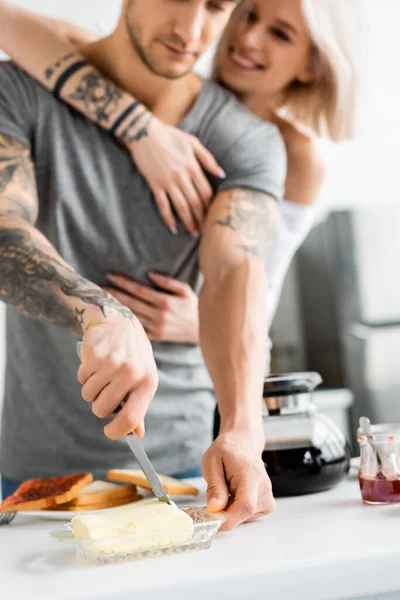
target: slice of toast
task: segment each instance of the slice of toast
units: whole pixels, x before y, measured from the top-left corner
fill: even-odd
[[[83,473],[43,479],[34,479],[23,482],[13,494],[4,500],[0,507],[0,512],[6,512],[38,510],[51,508],[59,504],[63,504],[72,500],[78,496],[83,488],[93,480],[93,475],[90,473]]]
[[[129,482],[146,489],[152,489],[142,470],[122,469],[114,469],[107,472],[107,478],[112,480],[124,482]],[[196,487],[192,486],[185,482],[165,475],[158,475],[166,491],[170,495],[198,495],[199,491]]]
[[[80,505],[74,504],[74,501],[61,505],[57,505],[50,510],[59,511],[80,512],[85,511],[91,511],[100,510],[117,507],[136,502],[144,498],[139,494],[135,494],[127,497],[112,499],[107,500],[103,502],[98,502],[94,504],[90,504]]]
[[[116,500],[137,495],[137,487],[133,484],[125,485],[99,480],[97,480],[90,483],[82,489],[78,497],[75,498],[72,502],[75,506],[94,505],[99,503],[103,504],[112,500]]]

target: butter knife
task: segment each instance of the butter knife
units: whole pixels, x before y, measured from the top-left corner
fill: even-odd
[[[157,474],[140,441],[135,432],[132,432],[127,435],[125,439],[129,446],[136,460],[150,484],[153,492],[159,501],[172,505],[172,502],[165,490]],[[123,409],[125,402],[121,402],[112,414],[114,417]],[[82,342],[77,342],[76,348],[78,356],[81,360],[81,354]]]

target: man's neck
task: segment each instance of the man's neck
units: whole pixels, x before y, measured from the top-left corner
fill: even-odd
[[[135,52],[129,43],[112,34],[108,37],[87,45],[80,47],[80,52],[110,80],[143,104],[156,116],[168,124],[177,125],[189,110],[201,89],[203,84],[202,80],[194,74],[190,73],[178,79],[169,79],[156,75],[150,71]]]

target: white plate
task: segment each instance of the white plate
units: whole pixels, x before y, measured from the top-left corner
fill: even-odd
[[[69,521],[75,516],[79,514],[99,513],[106,512],[112,510],[117,507],[110,507],[112,508],[94,510],[90,511],[72,511],[50,510],[26,511],[18,512],[18,517],[22,516],[33,517],[46,520],[59,521]],[[122,505],[120,506],[128,506],[132,504],[138,505],[136,504],[143,502],[147,499],[145,498],[135,502]]]
[[[69,521],[78,514],[100,513],[109,511],[118,507],[111,507],[111,508],[88,511],[72,511],[50,510],[26,511],[18,512],[18,517],[23,516],[38,518],[43,520],[60,521]],[[197,498],[200,502],[200,498],[191,496],[181,495],[180,496],[174,495],[169,495],[178,506],[184,504],[186,507],[191,501],[195,506]],[[137,504],[146,501],[154,495],[147,489],[140,488],[140,493],[145,497],[141,500],[135,501],[135,502],[122,505],[120,506],[128,506],[131,504]]]

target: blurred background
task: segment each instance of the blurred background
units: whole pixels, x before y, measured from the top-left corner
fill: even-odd
[[[400,4],[399,0],[364,0],[366,20],[360,27],[360,41],[368,67],[365,72],[366,91],[361,136],[357,141],[336,145],[324,144],[328,168],[328,175],[321,193],[318,218],[314,229],[299,251],[287,276],[281,303],[272,328],[273,372],[318,371],[324,379],[323,386],[316,396],[321,408],[330,414],[353,442],[358,419],[361,414],[367,414],[373,422],[400,421],[400,311],[400,184],[398,180],[400,148],[400,117],[398,108],[400,93],[400,78],[398,73]],[[120,8],[120,0],[15,0],[15,3],[48,15],[70,20],[100,35],[105,35],[114,27]],[[4,307],[0,305],[0,403],[2,396],[2,375],[4,368]],[[208,72],[211,52],[197,65],[197,71],[205,76]]]

